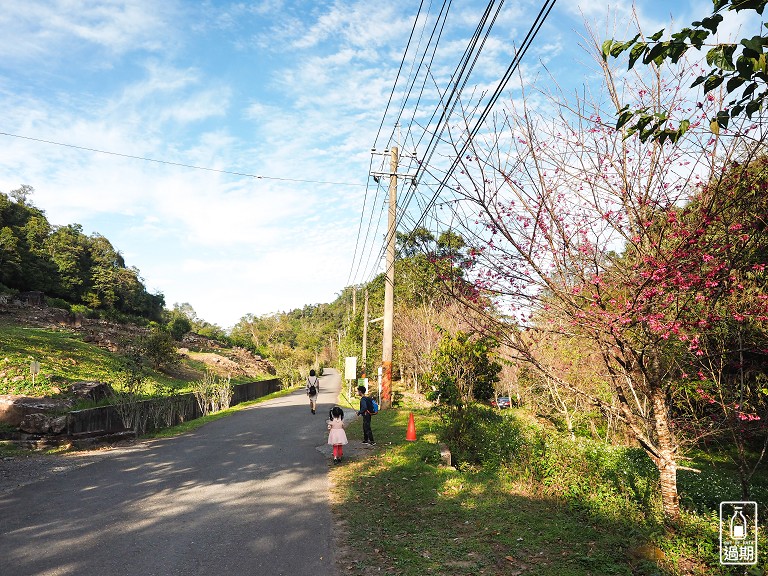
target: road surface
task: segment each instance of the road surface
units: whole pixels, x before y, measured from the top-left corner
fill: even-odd
[[[108,457],[0,493],[0,576],[131,576],[254,575],[329,576],[335,574],[331,515],[328,490],[325,416],[338,395],[340,376],[334,370],[322,377],[317,414],[312,416],[304,391],[252,406],[177,438],[150,441]]]

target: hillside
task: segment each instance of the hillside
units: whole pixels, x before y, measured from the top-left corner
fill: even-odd
[[[42,397],[60,395],[75,381],[100,381],[119,386],[122,361],[120,356],[129,342],[149,334],[149,330],[139,326],[86,318],[58,308],[40,307],[5,302],[0,305],[0,393]],[[224,377],[229,375],[235,383],[261,379],[275,374],[271,363],[241,348],[227,348],[218,342],[189,332],[178,344],[179,363],[159,370],[152,370],[147,374],[148,394],[152,393],[159,388],[186,389],[190,383],[203,377],[206,369]],[[40,363],[40,371],[33,382],[30,367],[33,360]]]

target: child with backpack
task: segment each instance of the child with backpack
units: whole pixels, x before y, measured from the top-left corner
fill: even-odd
[[[317,396],[319,392],[319,380],[314,369],[311,369],[306,384],[307,394],[309,398],[310,404],[311,413],[314,414],[316,413],[316,406]]]
[[[340,407],[336,406],[330,410],[328,423],[327,427],[329,431],[328,444],[333,445],[333,457],[334,463],[338,464],[342,461],[343,453],[343,445],[349,443],[344,428],[344,421],[343,423],[344,413]]]
[[[371,425],[371,415],[377,413],[377,408],[375,401],[366,395],[366,387],[361,385],[357,387],[358,394],[360,397],[360,407],[357,413],[358,415],[362,416],[362,422],[364,439],[362,443],[367,445],[374,446],[375,442],[373,436]]]

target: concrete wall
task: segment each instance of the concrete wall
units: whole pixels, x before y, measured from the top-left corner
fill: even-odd
[[[167,410],[167,400],[149,400],[141,402],[139,411],[146,418],[145,431],[150,431],[174,425],[201,417],[201,413],[193,393],[176,396],[171,414]],[[102,407],[73,411],[69,413],[66,432],[67,436],[100,433],[107,434],[121,432],[126,430],[118,409],[113,406]],[[233,386],[232,406],[244,402],[259,398],[280,390],[280,379],[271,379],[241,384]],[[166,402],[166,410],[162,416],[163,407],[158,404]],[[167,421],[170,417],[171,423]]]

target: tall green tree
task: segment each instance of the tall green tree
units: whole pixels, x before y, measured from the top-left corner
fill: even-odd
[[[425,376],[425,384],[428,390],[427,397],[452,410],[461,412],[472,402],[490,400],[493,396],[501,366],[494,356],[498,341],[488,336],[469,334],[459,330],[456,334],[444,334],[438,348],[435,352],[431,371]]]

